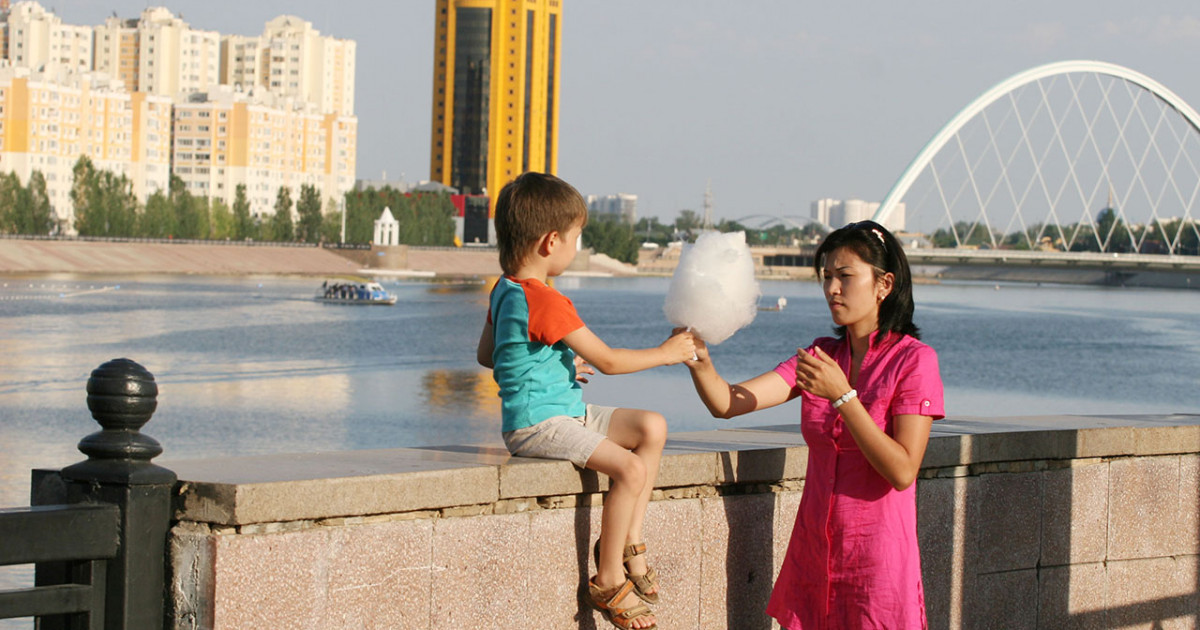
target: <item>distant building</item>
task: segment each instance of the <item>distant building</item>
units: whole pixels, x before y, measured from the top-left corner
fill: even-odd
[[[35,71],[52,71],[57,67],[76,72],[92,71],[93,43],[93,33],[90,27],[63,24],[59,17],[36,2],[19,2],[11,7],[4,23],[5,58],[11,66],[31,69]]]
[[[129,178],[134,196],[143,199],[155,191],[168,189],[170,176],[171,102],[169,98],[143,93],[130,93],[117,81],[97,73],[67,73],[56,77],[12,67],[0,69],[0,172],[14,172],[25,184],[34,170],[40,171],[45,177],[49,199],[59,221],[69,228],[75,217],[70,197],[74,166],[81,155],[88,155],[96,168]]]
[[[120,78],[130,92],[145,92],[172,97],[206,91],[220,83],[220,36],[218,32],[195,29],[165,8],[153,7],[145,9],[138,20],[126,20],[114,17],[108,18],[104,25],[95,27],[96,46],[95,70]]]
[[[253,96],[226,88],[192,96],[188,101],[175,104],[172,125],[175,140],[173,150],[174,173],[180,177],[193,195],[222,199],[231,207],[239,184],[244,184],[251,211],[256,216],[272,216],[279,187],[287,186],[294,201],[305,184],[316,188],[324,204],[331,198],[336,200],[355,186],[357,118],[319,112],[316,106],[269,94]]]
[[[811,205],[811,217],[815,220],[834,228],[838,228],[851,223],[871,219],[881,206],[879,202],[867,202],[859,199],[839,200],[826,198],[813,201]],[[904,203],[898,203],[883,225],[893,232],[904,230],[906,219],[905,215],[906,209]]]
[[[590,195],[585,197],[589,212],[594,216],[617,217],[629,224],[637,223],[637,196],[632,194],[618,193],[619,194],[602,196]]]
[[[353,115],[355,102],[356,41],[323,36],[309,22],[294,16],[282,15],[268,22],[260,37],[228,36],[221,39],[222,83],[250,91],[259,88],[280,96],[291,97],[316,105],[321,113]]]
[[[357,130],[354,108],[355,41],[322,36],[310,23],[293,16],[281,16],[267,23],[261,36],[245,37],[195,29],[164,7],[147,8],[137,19],[110,18],[96,27],[67,25],[38,3],[27,0],[0,14],[0,113],[0,171],[14,171],[25,183],[34,170],[43,172],[54,211],[68,226],[73,216],[69,195],[73,166],[81,154],[89,157],[97,168],[130,178],[134,195],[142,202],[157,190],[168,189],[171,175],[178,175],[192,194],[232,202],[238,185],[245,184],[254,215],[273,214],[278,188],[288,185],[295,199],[304,184],[315,186],[325,201],[351,190],[355,183]]]
[[[557,173],[562,0],[436,0],[430,178],[470,195],[495,194],[506,183],[524,171]]]

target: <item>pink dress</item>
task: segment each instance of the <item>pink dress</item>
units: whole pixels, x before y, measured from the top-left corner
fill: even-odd
[[[809,451],[805,484],[793,533],[766,612],[790,630],[859,629],[876,628],[894,630],[926,627],[916,523],[915,484],[899,492],[872,468],[828,400],[795,390],[801,396],[801,430]],[[893,416],[909,414],[944,418],[943,390],[935,350],[914,338],[892,333],[881,345],[873,341],[864,357],[856,383],[859,398],[878,425],[891,436]],[[839,339],[819,338],[807,351],[818,345],[849,374],[851,364],[849,343]],[[795,355],[775,369],[795,389]]]

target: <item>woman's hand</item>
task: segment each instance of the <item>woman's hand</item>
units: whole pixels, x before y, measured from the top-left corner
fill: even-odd
[[[589,363],[580,355],[575,355],[574,361],[576,376],[576,380],[582,383],[588,383],[589,381],[586,375],[594,375],[595,371]]]
[[[846,393],[851,389],[846,376],[841,367],[819,347],[815,347],[816,356],[811,355],[802,348],[797,351],[798,358],[796,372],[797,387],[814,395],[830,400],[836,399]]]

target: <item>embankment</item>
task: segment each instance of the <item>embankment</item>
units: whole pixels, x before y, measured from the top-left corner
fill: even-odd
[[[149,273],[215,275],[327,275],[373,273],[380,275],[400,275],[454,277],[498,276],[501,272],[494,248],[412,247],[398,246],[363,249],[332,249],[309,246],[227,242],[38,240],[0,239],[0,273],[13,274],[67,273],[72,274],[130,274]],[[613,275],[636,275],[636,269],[605,256],[582,250],[570,271],[580,274]]]
[[[315,247],[298,247],[232,244],[212,244],[157,242],[125,242],[58,240],[6,240],[0,240],[0,272],[17,274],[26,273],[118,274],[149,273],[222,275],[285,274],[318,275],[355,273],[360,265],[331,251]]]

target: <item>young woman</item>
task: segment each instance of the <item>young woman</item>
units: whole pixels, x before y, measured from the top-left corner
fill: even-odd
[[[687,362],[699,396],[714,416],[730,418],[801,398],[801,431],[810,451],[804,489],[790,544],[766,611],[788,630],[839,628],[926,628],[916,525],[915,482],[928,441],[932,421],[943,417],[943,392],[935,351],[918,340],[918,328],[914,325],[911,276],[906,257],[895,237],[876,222],[862,221],[834,231],[819,246],[814,259],[837,336],[819,338],[763,375],[731,386],[718,374],[702,342],[697,338],[696,360]]]

